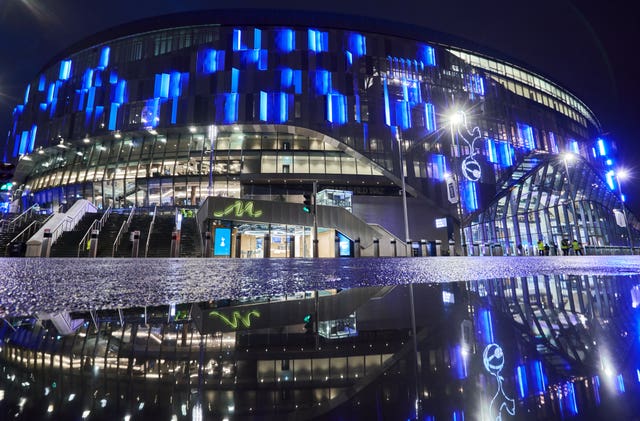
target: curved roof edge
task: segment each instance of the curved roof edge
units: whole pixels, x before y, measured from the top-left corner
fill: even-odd
[[[140,19],[109,28],[89,36],[77,42],[55,55],[41,68],[40,73],[62,60],[75,53],[116,39],[154,31],[186,26],[209,25],[306,26],[314,26],[373,33],[410,39],[469,52],[500,60],[542,77],[573,96],[583,104],[597,121],[599,120],[580,97],[557,81],[529,64],[499,51],[482,45],[468,39],[423,27],[418,25],[360,15],[354,15],[308,10],[284,10],[248,8],[244,9],[231,8],[199,10],[175,13]],[[598,122],[597,129],[601,130]]]
[[[132,21],[106,29],[89,36],[66,48],[47,61],[40,72],[72,54],[115,39],[153,31],[185,26],[214,24],[227,25],[302,26],[315,26],[382,34],[464,49],[497,58],[522,67],[538,74],[545,75],[523,62],[469,40],[413,24],[406,24],[401,22],[361,16],[304,10],[244,9],[210,9],[169,14]]]

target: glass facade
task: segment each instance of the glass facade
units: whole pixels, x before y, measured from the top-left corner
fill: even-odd
[[[549,245],[553,254],[559,255],[562,239],[575,240],[600,250],[606,246],[628,246],[630,231],[626,230],[626,221],[620,217],[623,203],[591,165],[584,160],[569,161],[565,156],[536,155],[528,158],[513,174],[514,182],[511,188],[505,188],[502,193],[478,218],[468,229],[473,243],[497,243],[511,254],[537,254],[536,243],[540,240]],[[631,214],[629,224],[637,224],[635,217]],[[633,240],[637,244],[638,238],[634,229]]]

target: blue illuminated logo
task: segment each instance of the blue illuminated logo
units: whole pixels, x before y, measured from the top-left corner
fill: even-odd
[[[231,250],[231,228],[216,228],[215,233],[214,256],[230,256]]]
[[[476,181],[480,180],[482,174],[480,165],[475,157],[480,149],[476,144],[478,142],[482,142],[482,138],[479,127],[477,126],[470,130],[467,125],[466,118],[463,124],[459,125],[457,129],[458,133],[458,139],[464,141],[469,149],[470,154],[463,159],[461,166],[462,173],[465,178],[470,181]]]
[[[501,374],[504,364],[504,356],[502,348],[497,343],[491,343],[485,347],[483,354],[483,362],[486,370],[496,378],[498,388],[489,406],[489,413],[491,417],[495,416],[496,421],[502,420],[502,414],[503,408],[509,415],[515,415],[515,401],[507,396],[503,388],[503,383],[504,379]]]

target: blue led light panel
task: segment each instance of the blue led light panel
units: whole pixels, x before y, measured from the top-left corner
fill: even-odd
[[[358,57],[366,55],[366,37],[360,34],[356,33],[349,33],[348,36],[348,50],[353,56]]]
[[[99,63],[97,67],[102,70],[108,66],[109,62],[110,51],[110,47],[107,46],[102,49],[100,56]]]
[[[275,36],[275,44],[278,51],[285,53],[295,50],[295,32],[291,29],[286,28],[276,31]]]
[[[430,66],[436,66],[435,51],[433,47],[423,44],[418,45],[417,58],[424,64]]]
[[[328,34],[329,33],[313,29],[308,29],[308,46],[309,50],[317,53],[320,52],[324,52],[328,51]]]
[[[31,85],[29,84],[26,89],[25,91],[24,100],[24,104],[27,104],[28,102],[29,95],[30,93],[30,89]]]
[[[71,60],[64,60],[60,62],[59,80],[68,80],[70,76],[71,70]]]
[[[218,71],[224,70],[225,56],[225,52],[212,49],[206,49],[198,52],[197,59],[197,67],[199,73],[206,74],[214,73]]]

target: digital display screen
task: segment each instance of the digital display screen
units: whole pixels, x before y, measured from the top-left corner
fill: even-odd
[[[339,241],[339,256],[342,257],[350,257],[351,255],[351,241],[347,237],[340,233],[337,233],[337,234]]]
[[[436,228],[443,228],[447,227],[447,222],[446,218],[438,218],[435,220],[435,224]]]
[[[215,228],[214,256],[230,256],[231,250],[231,228]]]

